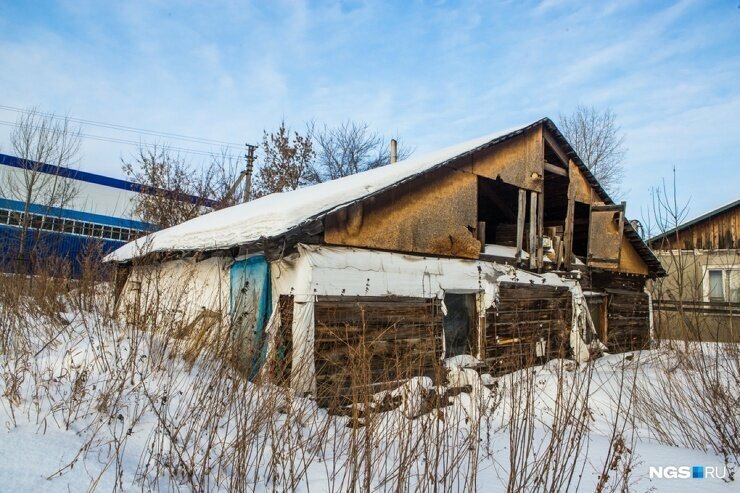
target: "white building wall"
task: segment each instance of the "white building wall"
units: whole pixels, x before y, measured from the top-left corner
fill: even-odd
[[[67,204],[64,208],[85,212],[128,219],[135,219],[134,210],[138,193],[132,191],[79,180],[59,177],[58,179],[66,181],[76,188],[78,192],[71,202]],[[0,197],[23,202],[24,178],[25,170],[10,166],[0,164]]]

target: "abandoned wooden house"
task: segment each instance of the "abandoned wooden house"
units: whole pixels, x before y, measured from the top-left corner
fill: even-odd
[[[727,204],[691,219],[652,237],[647,241],[664,266],[668,275],[653,287],[656,306],[656,335],[661,338],[698,340],[718,342],[740,342],[740,335],[737,330],[740,319],[740,198]]]
[[[274,194],[191,220],[128,244],[107,257],[118,264],[116,288],[120,313],[125,316],[146,311],[145,305],[171,298],[171,313],[195,325],[208,319],[227,326],[233,338],[250,342],[249,368],[266,372],[275,357],[285,362],[282,375],[296,391],[313,394],[352,388],[358,352],[369,369],[369,386],[415,374],[431,374],[451,358],[467,358],[490,373],[502,373],[556,356],[587,360],[593,350],[621,351],[646,347],[650,342],[651,301],[644,289],[647,278],[665,275],[660,263],[624,217],[625,203],[614,204],[550,119],[543,120],[369,171],[285,193]]]

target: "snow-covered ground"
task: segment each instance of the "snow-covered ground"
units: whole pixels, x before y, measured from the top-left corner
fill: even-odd
[[[279,387],[246,383],[225,366],[203,358],[190,365],[177,356],[168,337],[117,326],[108,319],[79,312],[63,314],[63,322],[39,317],[25,320],[41,334],[54,334],[54,342],[40,336],[31,349],[0,354],[0,421],[3,426],[0,442],[0,491],[222,490],[327,492],[332,491],[559,491],[737,491],[737,482],[718,479],[662,479],[650,476],[651,466],[710,466],[723,473],[726,460],[715,452],[721,449],[706,430],[706,412],[682,409],[697,402],[667,394],[693,385],[682,380],[680,365],[684,353],[666,348],[608,356],[581,365],[563,359],[494,379],[464,367],[471,362],[460,358],[450,365],[449,386],[463,388],[450,397],[451,405],[430,411],[424,405],[427,396],[450,391],[433,387],[430,379],[417,378],[395,391],[401,404],[386,412],[365,413],[356,408],[354,416],[331,416],[309,399],[296,397]],[[704,356],[733,366],[737,354],[710,345],[702,348]],[[729,402],[738,402],[738,381],[725,381]],[[672,403],[685,423],[670,418],[665,403]],[[686,435],[686,425],[696,428],[695,440]],[[733,408],[728,419],[737,421],[740,408]],[[677,381],[666,389],[666,377]]]

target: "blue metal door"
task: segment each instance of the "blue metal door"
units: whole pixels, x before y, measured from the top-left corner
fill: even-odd
[[[271,294],[269,265],[263,255],[257,255],[241,260],[235,261],[230,268],[230,306],[234,344],[238,356],[237,361],[239,367],[248,372],[250,378],[254,377],[264,361],[267,347],[265,336],[265,328],[271,312]]]

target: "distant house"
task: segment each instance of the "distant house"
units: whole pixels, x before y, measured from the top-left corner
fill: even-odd
[[[79,258],[93,246],[101,249],[102,253],[108,253],[134,239],[156,230],[156,225],[137,220],[134,213],[138,194],[144,193],[141,185],[124,180],[43,163],[31,163],[10,155],[0,154],[0,270],[7,272],[17,270],[19,265],[26,271],[32,270],[32,264],[40,256],[47,257],[52,256],[70,261],[74,274],[79,273]],[[25,193],[30,172],[39,174],[32,197],[28,204],[28,234],[25,239],[25,247],[21,248],[21,227],[26,206]],[[66,182],[76,193],[59,207],[55,201],[45,199],[60,182]],[[187,200],[200,200],[189,196]]]
[[[650,342],[650,298],[644,291],[646,280],[664,275],[662,265],[624,217],[625,204],[614,204],[550,119],[543,120],[369,171],[285,193],[274,194],[210,214],[152,234],[121,247],[106,258],[118,264],[117,289],[119,311],[123,317],[135,317],[157,303],[181,319],[189,331],[206,324],[211,335],[225,330],[233,344],[245,343],[247,370],[268,372],[276,358],[286,364],[285,376],[296,391],[322,396],[335,392],[350,394],[358,385],[375,386],[414,374],[434,376],[439,362],[468,361],[489,372],[502,373],[558,356],[587,360],[592,351],[642,349]],[[358,352],[364,356],[370,378],[359,382],[354,362]]]
[[[660,310],[658,324],[661,337],[727,341],[739,341],[740,337],[733,326],[740,323],[740,203],[738,199],[655,236],[647,240],[666,268],[669,276],[658,284],[656,305]],[[679,317],[677,312],[682,312],[683,316]]]

